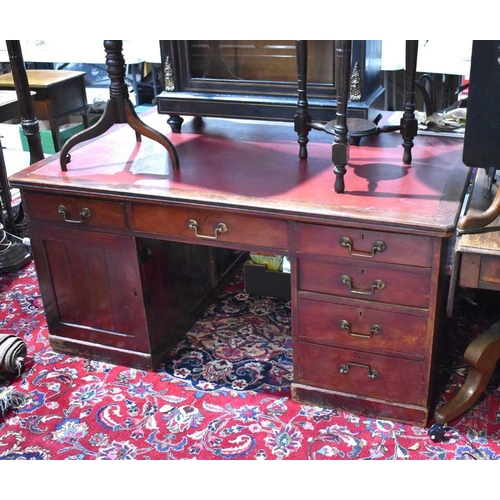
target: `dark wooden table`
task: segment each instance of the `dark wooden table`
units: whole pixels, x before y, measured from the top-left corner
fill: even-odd
[[[0,122],[5,122],[13,118],[17,117],[19,113],[18,110],[17,96],[15,90],[0,90]]]
[[[60,70],[26,70],[30,89],[35,92],[34,98],[36,115],[39,120],[48,120],[52,134],[56,151],[61,150],[62,144],[59,128],[65,118],[74,114],[81,114],[85,129],[89,126],[89,120],[84,76],[85,72]],[[15,90],[12,73],[6,73],[0,76],[0,90]]]
[[[172,169],[166,149],[148,139],[136,144],[134,132],[126,125],[116,125],[100,138],[74,148],[67,172],[61,171],[57,154],[11,177],[12,185],[21,189],[53,349],[145,369],[155,369],[199,316],[201,307],[214,285],[209,263],[223,250],[270,252],[289,256],[291,264],[291,294],[294,372],[291,396],[297,401],[423,425],[428,420],[436,359],[433,352],[440,333],[441,301],[448,289],[443,261],[453,237],[470,170],[461,163],[462,142],[457,138],[417,137],[412,165],[403,165],[399,133],[368,137],[361,147],[352,147],[347,172],[349,180],[345,193],[335,194],[330,138],[322,134],[310,141],[307,161],[298,159],[295,131],[287,124],[216,119],[188,122],[181,133],[169,134],[164,118],[154,112],[141,118],[171,139],[180,157],[180,169]]]

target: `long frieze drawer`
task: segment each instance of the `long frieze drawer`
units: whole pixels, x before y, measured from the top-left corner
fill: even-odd
[[[358,259],[400,264],[408,264],[421,267],[431,267],[433,255],[433,238],[424,236],[416,236],[358,229],[334,227],[300,223],[297,232],[297,250],[302,253],[317,254]]]
[[[36,194],[29,192],[25,192],[23,198],[26,210],[30,219],[35,219],[53,222],[60,222],[65,223],[70,227],[84,227],[126,229],[127,225],[125,205],[119,202],[114,202],[69,196],[64,196],[44,194]]]
[[[161,234],[190,239],[197,242],[208,242],[215,240],[228,243],[233,243],[284,250],[288,250],[288,227],[287,222],[274,219],[233,214],[222,211],[215,211],[191,208],[175,207],[159,207],[143,204],[134,204],[132,208],[133,225],[135,230],[156,234]]]
[[[320,293],[344,297],[361,299],[378,302],[422,308],[428,308],[431,282],[431,269],[371,262],[367,262],[362,264],[344,259],[337,259],[335,263],[305,259],[299,259],[299,290]]]
[[[402,354],[419,358],[423,358],[427,324],[427,317],[379,310],[367,307],[359,307],[343,304],[300,298],[298,302],[298,336],[299,340],[307,341],[341,347],[368,350],[374,349]]]
[[[420,362],[380,355],[299,342],[293,346],[298,349],[296,355],[298,369],[294,376],[294,382],[305,384],[332,390],[395,402],[414,404],[422,404],[425,375],[425,364]]]

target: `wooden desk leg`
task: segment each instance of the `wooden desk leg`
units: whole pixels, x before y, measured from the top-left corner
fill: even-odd
[[[500,320],[486,332],[481,335],[469,345],[463,358],[470,364],[468,376],[459,392],[451,401],[440,408],[435,412],[434,417],[435,421],[440,424],[448,423],[458,417],[472,406],[482,394],[488,383],[495,368],[497,362],[500,358]]]

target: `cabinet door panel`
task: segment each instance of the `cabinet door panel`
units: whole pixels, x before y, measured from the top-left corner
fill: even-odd
[[[92,342],[143,352],[149,351],[143,301],[142,287],[134,238],[100,233],[94,233],[68,229],[53,231],[48,225],[32,228],[31,233],[34,255],[49,326],[51,333],[61,336]]]

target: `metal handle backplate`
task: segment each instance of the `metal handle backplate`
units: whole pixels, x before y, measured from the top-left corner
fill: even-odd
[[[366,252],[354,251],[353,248],[353,244],[352,239],[346,236],[341,237],[339,242],[342,247],[346,247],[348,249],[348,253],[353,256],[365,258],[373,258],[377,252],[384,252],[387,248],[386,243],[380,240],[376,241],[373,246],[371,253]]]
[[[76,224],[80,224],[91,217],[91,211],[90,209],[86,207],[82,208],[82,209],[79,214],[80,218],[79,220],[68,219],[67,216],[67,210],[65,206],[63,205],[59,205],[58,209],[58,213],[62,216],[64,221],[70,223]]]
[[[188,219],[188,228],[193,229],[196,237],[204,239],[215,240],[217,239],[219,234],[227,232],[228,228],[226,224],[222,222],[218,223],[216,227],[215,226],[214,236],[204,235],[198,233],[199,223],[194,219]]]

